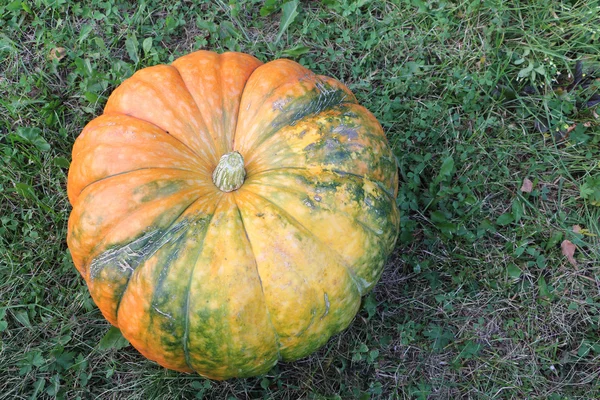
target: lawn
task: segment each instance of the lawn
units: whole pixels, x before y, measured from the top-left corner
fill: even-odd
[[[600,398],[600,109],[600,5],[598,1],[528,1],[324,0],[320,1],[242,0],[188,1],[66,0],[5,0],[0,3],[0,398],[215,399],[592,399]],[[196,49],[247,52],[264,61],[285,57],[345,83],[382,124],[399,163],[400,187],[397,202],[402,214],[399,240],[379,283],[365,299],[351,326],[310,357],[293,363],[280,363],[265,376],[219,382],[166,370],[145,359],[113,330],[97,309],[73,264],[65,242],[70,206],[65,192],[72,145],[86,123],[101,113],[110,91],[140,68],[171,61]]]

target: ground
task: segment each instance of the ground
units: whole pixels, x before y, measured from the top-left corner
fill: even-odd
[[[130,2],[123,0],[17,0],[0,4],[0,398],[105,398],[152,399],[189,398],[347,399],[351,398],[482,399],[600,399],[600,122],[597,105],[600,101],[600,7],[598,1],[522,1],[328,0],[307,2],[271,0],[159,1]],[[402,214],[400,238],[378,286],[364,299],[360,312],[349,328],[308,359],[278,366],[262,377],[218,382],[165,370],[137,354],[103,319],[71,261],[65,242],[69,205],[66,195],[66,179],[73,142],[88,121],[100,114],[110,92],[137,69],[170,61],[195,49],[244,51],[266,61],[287,56],[316,72],[342,80],[381,122],[399,163],[400,187],[397,202]]]

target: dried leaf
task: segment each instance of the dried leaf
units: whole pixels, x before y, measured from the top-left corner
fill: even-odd
[[[568,260],[573,266],[577,266],[577,262],[574,258],[574,254],[576,249],[576,247],[572,242],[568,240],[564,240],[561,244],[561,246],[562,254],[566,256]]]
[[[523,181],[523,182],[522,186],[520,190],[525,193],[531,193],[533,189],[533,183],[530,179],[526,178]]]
[[[49,56],[50,60],[55,60],[59,61],[65,57],[67,50],[63,47],[56,47],[51,50]]]

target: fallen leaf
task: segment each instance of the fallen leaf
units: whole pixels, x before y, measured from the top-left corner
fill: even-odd
[[[525,193],[531,193],[533,189],[533,182],[527,178],[526,177],[523,181],[523,182],[522,186],[520,190]]]
[[[574,255],[576,248],[576,247],[573,243],[568,240],[564,240],[561,244],[561,246],[562,254],[566,256],[568,260],[572,265],[576,267],[577,263],[575,259],[574,260]]]
[[[63,47],[56,47],[51,50],[49,56],[50,60],[54,60],[55,59],[58,61],[65,57],[66,53],[67,50]]]
[[[573,232],[576,233],[580,233],[581,231],[581,227],[578,225],[573,225]]]

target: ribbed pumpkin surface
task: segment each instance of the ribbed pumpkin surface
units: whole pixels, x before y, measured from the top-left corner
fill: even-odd
[[[200,374],[217,380],[266,373],[278,360],[294,360],[310,354],[351,322],[359,307],[361,297],[378,281],[387,255],[392,251],[398,231],[399,215],[395,202],[398,169],[379,123],[340,81],[314,74],[291,60],[278,60],[264,64],[247,54],[199,51],[178,59],[172,64],[141,69],[112,93],[103,114],[89,123],[75,142],[68,180],[68,195],[73,208],[69,221],[68,243],[75,265],[87,282],[91,295],[103,314],[142,354],[168,368]],[[220,157],[235,150],[243,156],[246,174],[242,187],[229,193],[219,190],[211,179]]]

